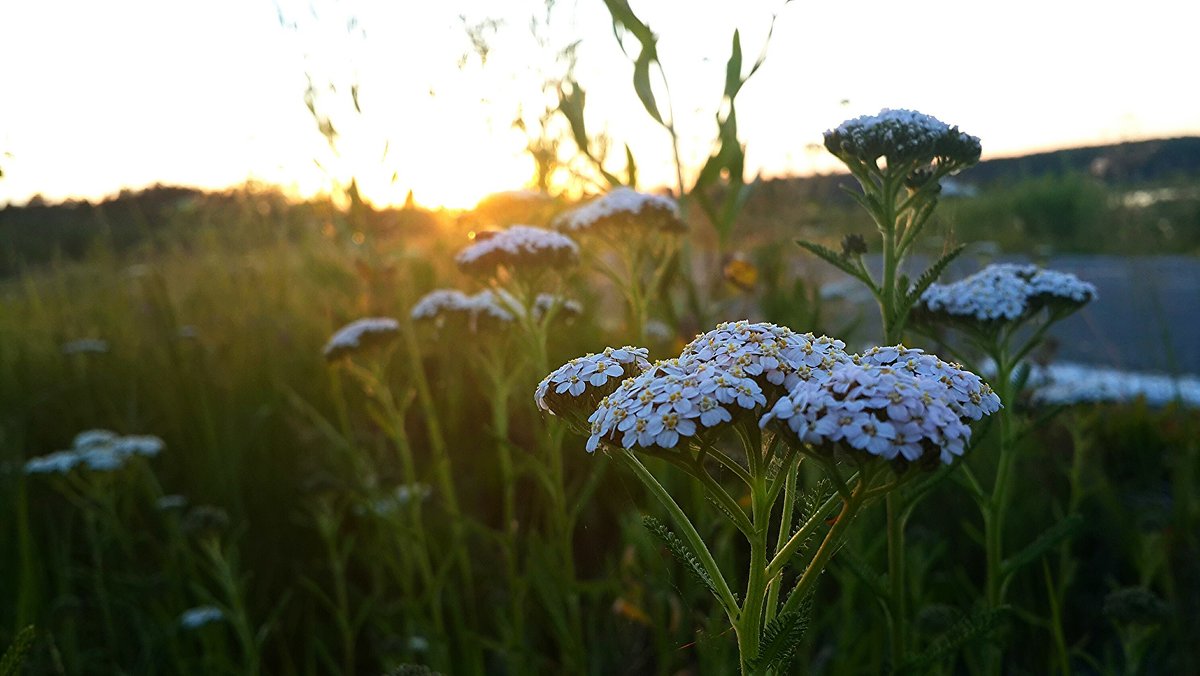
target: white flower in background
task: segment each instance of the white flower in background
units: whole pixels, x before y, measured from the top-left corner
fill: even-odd
[[[657,319],[652,319],[647,321],[644,328],[647,337],[651,339],[663,342],[671,340],[675,335],[674,330],[664,321]]]
[[[79,466],[98,472],[108,472],[120,469],[132,456],[154,457],[164,449],[164,443],[159,437],[144,435],[120,436],[110,430],[94,429],[77,434],[70,449],[33,458],[26,462],[24,469],[26,474],[46,474],[51,473],[66,474]]]
[[[455,258],[460,269],[471,274],[488,275],[498,266],[508,266],[518,268],[560,268],[575,264],[579,258],[579,246],[568,237],[555,231],[524,225],[515,225],[476,242],[461,251]]]
[[[857,357],[860,363],[888,367],[903,371],[921,379],[924,387],[934,387],[956,413],[963,419],[978,420],[1001,409],[1001,402],[997,394],[977,375],[956,364],[946,362],[934,355],[928,354],[919,349],[898,345],[887,347],[872,347]]]
[[[693,359],[710,363],[735,375],[753,377],[763,386],[770,384],[790,389],[801,381],[827,374],[835,364],[849,361],[844,342],[824,336],[817,337],[810,334],[798,334],[788,328],[768,323],[752,323],[744,321],[720,323],[715,329],[700,335],[685,347],[680,358],[686,360]]]
[[[82,462],[80,455],[73,451],[60,451],[33,458],[27,461],[24,466],[24,471],[27,475],[42,474],[67,474]]]
[[[824,132],[824,143],[829,152],[845,162],[875,167],[879,158],[885,157],[889,168],[905,165],[923,167],[936,160],[948,170],[969,166],[979,160],[981,149],[979,138],[960,132],[957,127],[951,126],[933,117],[916,111],[900,109],[884,109],[876,115],[865,115],[844,122],[835,129]]]
[[[390,493],[381,498],[372,501],[368,506],[369,511],[373,514],[380,517],[387,516],[396,512],[414,501],[423,502],[429,499],[433,493],[432,487],[424,483],[397,485]]]
[[[467,295],[457,289],[437,289],[426,294],[415,304],[410,312],[411,318],[415,320],[442,320],[456,316],[470,314],[470,301]]]
[[[420,321],[433,321],[440,329],[447,323],[462,322],[472,332],[513,322],[525,312],[520,303],[511,293],[501,289],[486,290],[470,295],[452,289],[440,289],[428,293],[415,304],[411,312],[412,319]],[[583,311],[582,305],[577,301],[557,295],[542,293],[535,298],[532,311],[534,321],[541,321],[551,308],[556,308],[557,316],[564,319],[580,315]]]
[[[758,383],[750,377],[736,375],[712,363],[693,359],[674,359],[657,363],[640,375],[625,381],[611,394],[603,399],[588,421],[591,425],[591,434],[587,443],[587,451],[592,452],[603,442],[626,448],[674,448],[683,440],[696,436],[705,430],[732,421],[735,414],[766,405],[767,399]]]
[[[86,338],[71,341],[64,343],[61,348],[62,353],[67,355],[78,354],[104,354],[109,352],[110,346],[108,342],[102,339]]]
[[[161,511],[167,511],[182,510],[188,505],[188,501],[185,496],[177,494],[171,494],[160,497],[156,502],[157,508]]]
[[[385,317],[359,319],[346,325],[333,334],[323,348],[323,354],[327,360],[332,361],[353,354],[370,346],[387,342],[399,333],[399,324],[396,319]]]
[[[1097,291],[1094,285],[1080,280],[1072,274],[1042,269],[1036,266],[1006,263],[990,265],[976,273],[952,284],[933,284],[921,295],[920,308],[933,317],[970,320],[981,322],[1018,321],[1035,313],[1043,307],[1056,304],[1067,307],[1078,307],[1097,298]]]
[[[1049,405],[1066,405],[1100,403],[1125,403],[1143,400],[1148,406],[1161,407],[1177,403],[1186,408],[1200,408],[1200,377],[1192,376],[1173,377],[1162,373],[1134,372],[1067,362],[1062,362],[1044,366],[1033,366],[1026,384],[1035,403]]]
[[[607,348],[599,354],[591,354],[573,359],[546,376],[535,389],[535,402],[540,410],[570,418],[578,424],[594,411],[600,401],[615,390],[621,382],[643,372],[650,367],[647,348],[625,346],[621,348]]]
[[[224,620],[225,616],[222,610],[218,607],[209,605],[192,608],[185,611],[179,616],[179,623],[182,628],[189,630],[197,629],[211,623],[218,622]]]
[[[759,421],[763,427],[774,422],[777,429],[788,431],[800,441],[826,454],[837,450],[863,452],[883,459],[950,463],[964,452],[971,430],[941,394],[941,388],[930,387],[928,382],[906,371],[885,366],[852,364],[837,364],[828,379],[801,382],[771,408]]]
[[[686,226],[682,221],[677,202],[669,197],[638,192],[628,187],[617,187],[609,192],[565,213],[554,221],[554,227],[569,232],[578,233],[603,229],[631,227],[640,227],[668,232],[686,232]]]

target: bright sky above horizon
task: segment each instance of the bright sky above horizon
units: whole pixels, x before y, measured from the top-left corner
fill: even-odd
[[[367,197],[378,203],[401,202],[409,189],[426,206],[469,207],[489,192],[523,188],[534,175],[524,133],[511,125],[519,113],[531,124],[549,100],[539,89],[545,76],[555,74],[554,52],[579,39],[576,78],[587,91],[587,126],[633,148],[644,188],[675,182],[669,139],[645,114],[631,87],[632,65],[618,47],[602,0],[558,0],[538,44],[528,29],[532,15],[546,19],[544,0],[428,2],[324,0],[113,0],[5,2],[0,13],[0,203],[23,203],[36,193],[50,199],[99,197],[160,182],[217,189],[255,179],[308,196],[354,174]],[[688,168],[697,170],[709,151],[733,28],[740,28],[747,64],[760,52],[773,12],[779,15],[765,65],[738,98],[738,116],[750,171],[771,176],[833,169],[832,157],[814,148],[824,131],[847,118],[889,107],[917,108],[982,138],[985,157],[1144,138],[1200,134],[1200,90],[1192,82],[1200,57],[1194,46],[1200,5],[1175,0],[956,2],[901,3],[865,0],[853,4],[808,1],[630,0],[633,8],[657,34],[681,137],[681,154]],[[340,88],[319,98],[341,134],[338,157],[331,153],[304,104],[306,73]],[[492,48],[485,66],[474,53],[460,14],[470,25],[492,16],[502,23],[486,36]],[[362,113],[354,113],[347,90],[356,81]]]

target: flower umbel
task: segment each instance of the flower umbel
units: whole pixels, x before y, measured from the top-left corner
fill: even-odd
[[[343,327],[333,334],[323,348],[323,353],[327,361],[334,361],[373,346],[385,343],[394,338],[399,333],[399,324],[396,319],[385,317],[359,319]]]
[[[610,192],[564,214],[555,220],[554,227],[563,231],[578,233],[601,230],[617,230],[637,227],[672,233],[685,232],[687,227],[681,219],[677,202],[668,197],[637,192],[629,187],[617,187]]]
[[[921,295],[920,308],[927,316],[935,319],[964,320],[982,323],[1020,321],[1034,314],[1044,307],[1056,307],[1072,311],[1098,297],[1095,285],[1080,280],[1073,274],[1039,268],[1034,265],[1022,265],[1005,263],[990,265],[974,274],[951,284],[933,284]]]
[[[861,116],[844,122],[836,128],[825,132],[824,145],[831,153],[846,163],[877,168],[878,159],[884,157],[889,168],[910,167],[914,170],[936,162],[943,173],[966,167],[978,162],[981,151],[980,140],[930,116],[916,111],[900,109],[885,109],[875,115]]]
[[[501,266],[517,268],[563,268],[577,263],[579,256],[579,246],[567,236],[553,231],[526,225],[514,225],[485,239],[481,239],[461,251],[455,258],[460,269],[471,274],[486,276]]]
[[[647,349],[627,346],[620,348],[606,348],[603,352],[576,358],[547,375],[537,386],[534,399],[539,409],[565,418],[581,427],[599,403],[616,389],[622,381],[641,373],[650,367]]]

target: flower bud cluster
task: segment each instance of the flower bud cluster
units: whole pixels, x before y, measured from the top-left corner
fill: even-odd
[[[560,230],[579,233],[604,229],[620,229],[630,227],[638,227],[672,233],[686,232],[686,226],[681,219],[677,203],[669,197],[638,192],[628,187],[618,187],[608,193],[562,215],[555,220],[554,227]]]
[[[836,365],[828,378],[801,383],[777,401],[759,423],[764,426],[776,421],[776,428],[825,453],[840,451],[858,451],[889,460],[921,461],[950,463],[964,452],[971,430],[943,397],[943,389],[935,381],[887,366],[860,363]]]
[[[1019,321],[1050,305],[1079,307],[1095,299],[1098,291],[1094,285],[1080,280],[1073,274],[1043,269],[1036,266],[1005,263],[990,265],[971,276],[950,284],[932,284],[921,296],[920,309],[932,316],[953,319],[964,319],[981,322]]]
[[[979,161],[981,150],[980,140],[931,116],[910,110],[898,109],[885,109],[876,115],[864,116],[845,121],[835,129],[824,132],[825,147],[834,155],[848,164],[861,164],[877,168],[877,160],[884,156],[889,167],[910,166],[924,167],[937,160],[941,168],[951,171],[969,166]]]
[[[568,237],[557,232],[527,225],[515,225],[480,240],[460,251],[456,258],[457,265],[465,272],[480,275],[490,274],[496,267],[507,266],[518,268],[563,268],[577,263],[579,256],[579,246]]]
[[[78,466],[97,472],[110,472],[119,469],[133,456],[156,457],[164,448],[164,442],[156,436],[140,435],[120,436],[108,430],[97,429],[80,433],[74,438],[71,449],[56,452],[28,460],[24,467],[25,474],[67,474]]]
[[[323,353],[327,361],[333,361],[353,354],[368,347],[388,342],[399,333],[399,324],[397,320],[387,317],[362,318],[346,325],[333,334],[323,348]]]

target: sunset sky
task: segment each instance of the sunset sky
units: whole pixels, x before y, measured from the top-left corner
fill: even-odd
[[[632,66],[617,46],[602,0],[558,1],[546,25],[543,1],[353,2],[269,0],[112,0],[104,2],[4,2],[0,15],[0,205],[30,198],[97,197],[158,182],[219,188],[257,179],[307,196],[353,174],[377,203],[399,202],[410,189],[427,206],[469,207],[487,192],[523,188],[533,175],[523,133],[511,127],[520,110],[532,122],[548,100],[538,92],[543,78],[557,73],[552,55],[560,47],[581,39],[576,77],[588,93],[588,127],[634,149],[646,189],[674,181],[668,137],[644,112],[630,85]],[[759,52],[773,12],[779,15],[766,64],[739,97],[739,118],[751,171],[770,176],[832,169],[830,157],[811,148],[825,130],[846,118],[891,107],[919,108],[982,138],[985,156],[1200,132],[1200,89],[1194,85],[1200,5],[1172,0],[1129,2],[856,2],[761,2],[631,0],[631,5],[657,34],[688,166],[695,169],[708,154],[733,27],[740,27],[747,63]],[[324,97],[343,136],[334,158],[304,104],[306,73],[342,88]],[[491,16],[500,19],[486,66],[473,52],[460,14],[471,25]],[[539,15],[545,44],[538,46],[527,26]],[[347,90],[357,81],[362,114],[353,113]]]

